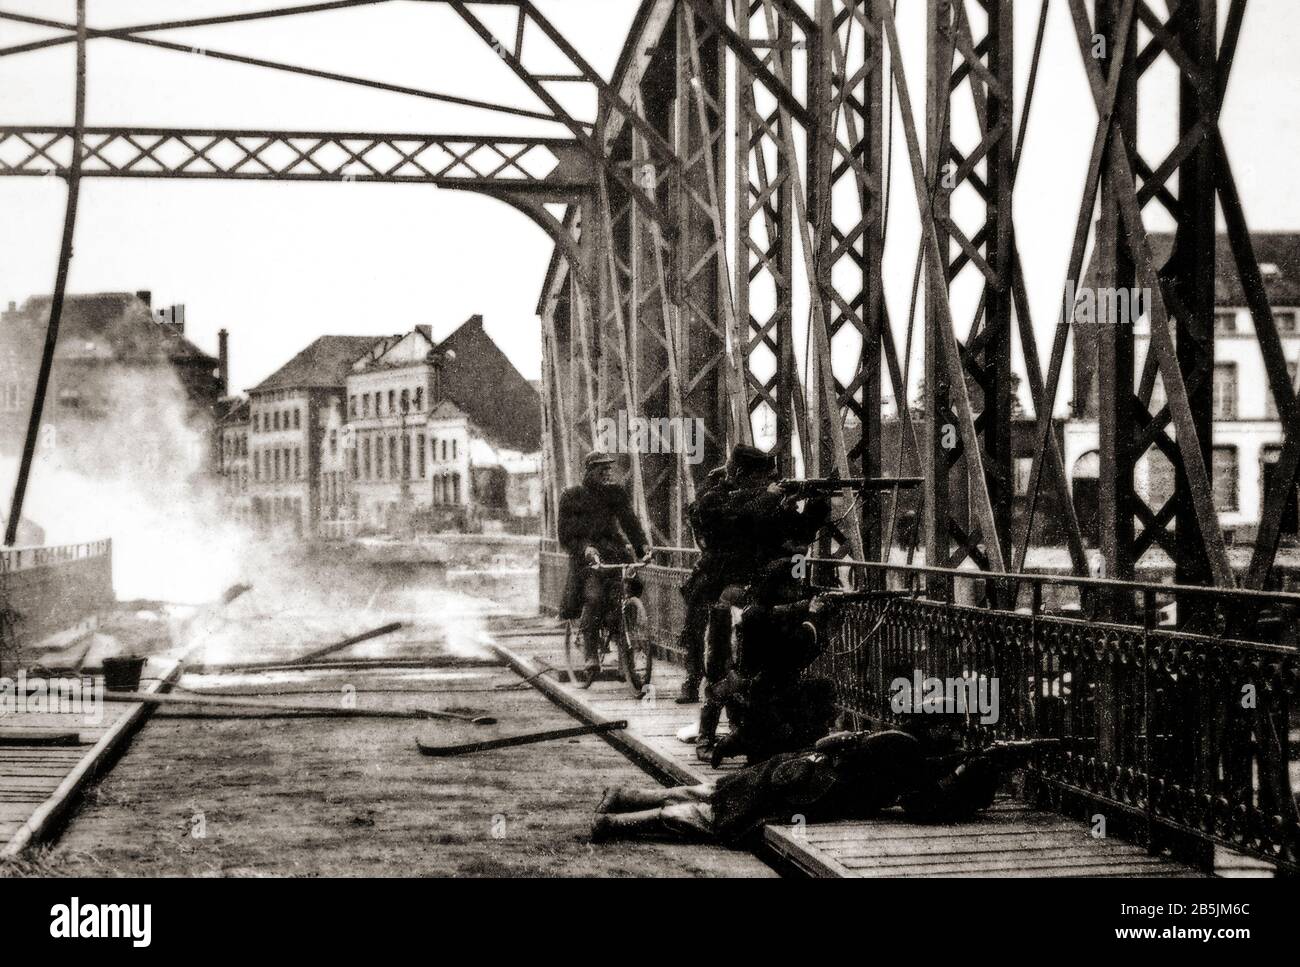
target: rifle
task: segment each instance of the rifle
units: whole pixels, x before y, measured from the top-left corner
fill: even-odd
[[[944,762],[956,762],[963,763],[958,768],[964,768],[966,764],[980,757],[986,757],[1000,768],[1014,768],[1016,763],[1026,760],[1039,751],[1054,750],[1060,748],[1062,740],[1055,738],[1037,738],[1033,739],[997,740],[983,747],[962,749],[937,758]]]
[[[797,499],[829,495],[840,491],[877,492],[891,490],[897,488],[909,488],[921,486],[923,477],[828,477],[824,478],[795,479],[791,478],[779,480],[779,485],[787,496]]]

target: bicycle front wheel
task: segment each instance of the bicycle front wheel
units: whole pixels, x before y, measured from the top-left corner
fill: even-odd
[[[624,679],[635,696],[642,697],[646,688],[650,685],[653,666],[653,646],[643,608],[639,600],[630,598],[624,601],[619,627],[612,637],[616,647]]]

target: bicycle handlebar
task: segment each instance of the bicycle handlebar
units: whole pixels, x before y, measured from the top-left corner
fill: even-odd
[[[639,561],[635,562],[614,564],[587,564],[589,568],[596,571],[604,571],[608,572],[617,571],[634,571],[646,566],[651,562],[645,561]]]

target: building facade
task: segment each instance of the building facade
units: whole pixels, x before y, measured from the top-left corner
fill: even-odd
[[[1261,518],[1264,497],[1281,449],[1283,431],[1270,390],[1253,323],[1225,235],[1217,239],[1216,305],[1214,331],[1212,479],[1215,505],[1227,537],[1252,540]],[[1064,458],[1071,475],[1075,502],[1086,532],[1095,531],[1096,483],[1099,472],[1096,326],[1106,322],[1082,318],[1076,308],[1074,358],[1075,398],[1064,438]],[[1254,233],[1252,238],[1293,387],[1300,367],[1300,233]],[[1158,508],[1174,492],[1174,472],[1168,459],[1157,451],[1142,458],[1135,471],[1134,490],[1150,504]],[[1150,346],[1150,317],[1142,310],[1133,321],[1135,371],[1140,374]],[[1297,495],[1292,493],[1282,521],[1283,540],[1294,541],[1297,535]],[[1172,235],[1151,235],[1158,265],[1172,252]],[[1159,375],[1152,389],[1150,410],[1157,413],[1167,401]]]
[[[250,486],[251,481],[249,440],[251,427],[250,404],[245,397],[223,400],[224,408],[217,423],[218,455],[217,471],[226,513],[234,520],[245,523],[252,521]]]
[[[360,533],[386,533],[493,526],[484,522],[510,520],[523,527],[540,515],[540,399],[535,386],[523,378],[482,328],[482,316],[474,316],[440,342],[426,325],[389,337],[322,337],[248,394],[249,514],[261,527],[303,536],[345,537]]]
[[[313,536],[321,519],[322,455],[326,416],[332,405],[339,405],[350,364],[376,342],[372,337],[325,336],[317,339],[277,372],[249,391],[250,426],[249,447],[252,471],[251,490],[251,515],[259,527],[299,536]]]
[[[507,444],[521,442],[536,449],[540,443],[539,400],[535,388],[524,380],[483,331],[481,317],[474,316],[440,343],[434,340],[427,325],[381,342],[353,364],[346,388],[352,486],[359,524],[366,529],[382,531],[419,527],[433,529],[456,528],[492,517],[533,516],[530,503],[511,509],[510,495],[528,491],[523,483],[510,488],[510,473],[498,453],[515,453]],[[515,460],[515,474],[538,476],[536,470]]]

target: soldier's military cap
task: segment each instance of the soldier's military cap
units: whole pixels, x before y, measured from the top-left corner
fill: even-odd
[[[770,472],[775,470],[776,465],[774,456],[754,446],[745,444],[738,444],[733,448],[729,462],[738,472]]]

